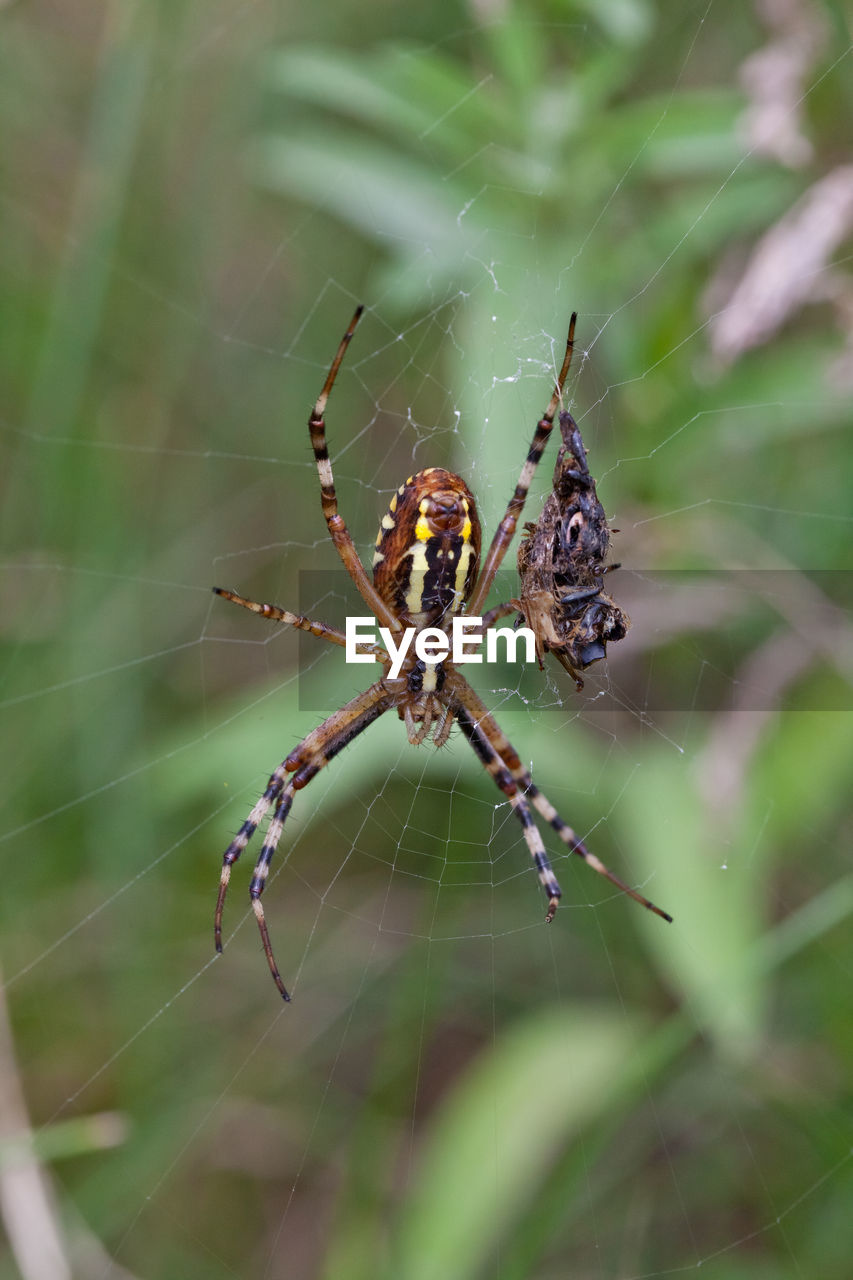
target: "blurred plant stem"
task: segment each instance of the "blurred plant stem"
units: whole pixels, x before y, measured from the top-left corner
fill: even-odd
[[[30,1149],[29,1160],[19,1157],[15,1162],[0,1163],[0,1209],[10,1244],[24,1280],[71,1280],[72,1270],[67,1251],[67,1245],[49,1176],[32,1151],[32,1134],[15,1055],[12,1031],[0,972],[0,1145],[24,1142]]]

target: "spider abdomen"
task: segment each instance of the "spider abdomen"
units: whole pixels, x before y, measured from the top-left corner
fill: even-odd
[[[379,529],[373,561],[374,587],[396,616],[408,618],[418,627],[439,625],[459,612],[471,593],[479,568],[481,530],[474,497],[461,477],[441,468],[429,468],[409,477],[394,495]]]

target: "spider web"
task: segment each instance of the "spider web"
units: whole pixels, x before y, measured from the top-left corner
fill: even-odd
[[[844,845],[850,750],[849,509],[841,429],[849,424],[849,173],[820,142],[851,48],[840,15],[809,4],[765,4],[738,23],[722,4],[577,6],[532,18],[478,4],[456,24],[391,41],[380,17],[345,8],[336,41],[310,13],[296,21],[275,6],[226,0],[164,12],[78,5],[39,32],[11,5],[7,102],[20,185],[5,198],[4,331],[10,335],[5,579],[4,1056],[0,1120],[9,1155],[0,1178],[9,1275],[522,1276],[844,1276],[851,1162],[844,1094],[851,957],[840,927],[853,903]],[[569,391],[623,566],[611,587],[634,627],[578,695],[559,669],[469,668],[474,684],[547,795],[599,857],[676,917],[667,928],[544,837],[565,898],[551,927],[518,822],[458,732],[442,750],[410,748],[397,717],[385,716],[297,797],[263,902],[292,1005],[280,1006],[245,898],[259,836],[232,873],[221,960],[210,937],[221,853],[282,757],[320,720],[370,681],[370,669],[211,598],[213,583],[341,625],[353,597],[324,531],[305,420],[355,300],[368,306],[328,406],[328,432],[339,502],[364,559],[400,480],[432,462],[459,471],[477,496],[486,539],[502,514],[560,362],[570,311],[581,313]],[[513,131],[536,55],[549,71],[524,146]],[[568,176],[561,130],[593,100],[607,104],[574,139]],[[524,513],[534,520],[551,483],[552,444]],[[492,601],[516,594],[513,545]]]

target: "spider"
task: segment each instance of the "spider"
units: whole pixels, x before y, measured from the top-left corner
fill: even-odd
[[[384,669],[381,678],[332,714],[298,744],[272,774],[266,788],[224,853],[214,924],[215,948],[222,951],[222,915],[232,867],[269,811],[273,810],[248,890],[270,972],[284,1001],[291,1000],[274,957],[261,899],[271,864],[295,796],[348,744],[386,712],[395,710],[405,725],[409,742],[418,745],[431,736],[436,747],[446,743],[454,721],[517,816],[539,879],[548,898],[546,921],[552,921],[562,894],[530,807],[531,803],[573,853],[626,894],[667,921],[673,918],[610,871],[588,848],[537,787],[495,719],[449,657],[426,663],[410,648],[396,677],[390,675],[391,657],[381,645],[361,644],[358,651],[370,654]],[[481,529],[473,495],[463,480],[445,469],[430,467],[409,477],[392,498],[377,537],[370,580],[339,510],[326,440],[325,411],[341,362],[364,309],[359,305],[344,335],[308,422],[319,477],[322,509],[334,546],[366,605],[381,625],[396,634],[406,627],[449,633],[453,618],[465,609],[469,616],[478,617],[513,537],[533,476],[550,434],[571,362],[576,315],[572,316],[564,359],[549,403],[536,428],[520,476],[480,569]],[[214,593],[267,619],[283,623],[344,647],[347,639],[342,631],[273,605],[250,600],[216,586]],[[518,609],[517,601],[496,606],[482,617],[482,632]]]
[[[579,672],[606,655],[606,643],[624,639],[631,620],[603,590],[604,575],[620,566],[603,564],[609,550],[611,532],[587,463],[587,456],[580,430],[569,411],[560,411],[559,423],[562,439],[553,479],[553,487],[536,524],[527,523],[518,553],[518,570],[521,582],[520,612],[536,637],[537,658],[541,669],[545,653],[550,651],[573,678],[579,691],[584,685]]]

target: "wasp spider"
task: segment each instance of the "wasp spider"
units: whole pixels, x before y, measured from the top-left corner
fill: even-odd
[[[387,711],[397,711],[412,744],[420,744],[430,736],[438,747],[447,741],[454,721],[516,814],[548,903],[546,921],[552,921],[562,894],[530,807],[535,808],[573,853],[639,903],[670,922],[671,917],[612,873],[588,848],[534,784],[515,749],[479,697],[449,657],[427,664],[410,647],[397,675],[391,677],[391,657],[381,645],[359,645],[383,667],[383,675],[305,737],[272,774],[266,788],[224,854],[214,925],[216,950],[220,952],[223,909],[232,867],[269,811],[273,811],[248,890],[271,974],[283,999],[290,998],[275,960],[261,901],[270,866],[296,793],[302,789],[347,745]],[[381,625],[396,634],[409,627],[450,632],[453,618],[463,612],[478,618],[514,534],[533,476],[550,434],[571,360],[576,316],[572,316],[564,359],[548,407],[536,427],[519,479],[480,569],[481,529],[473,495],[461,478],[435,466],[409,477],[393,497],[377,538],[371,583],[339,510],[327,446],[324,411],[342,360],[363,310],[359,305],[344,336],[308,422],[319,476],[322,510],[336,550],[366,605]],[[214,593],[265,618],[284,623],[341,646],[347,642],[344,632],[274,605],[254,602],[226,589],[214,588]],[[518,608],[518,601],[499,605],[482,616],[483,632]]]

